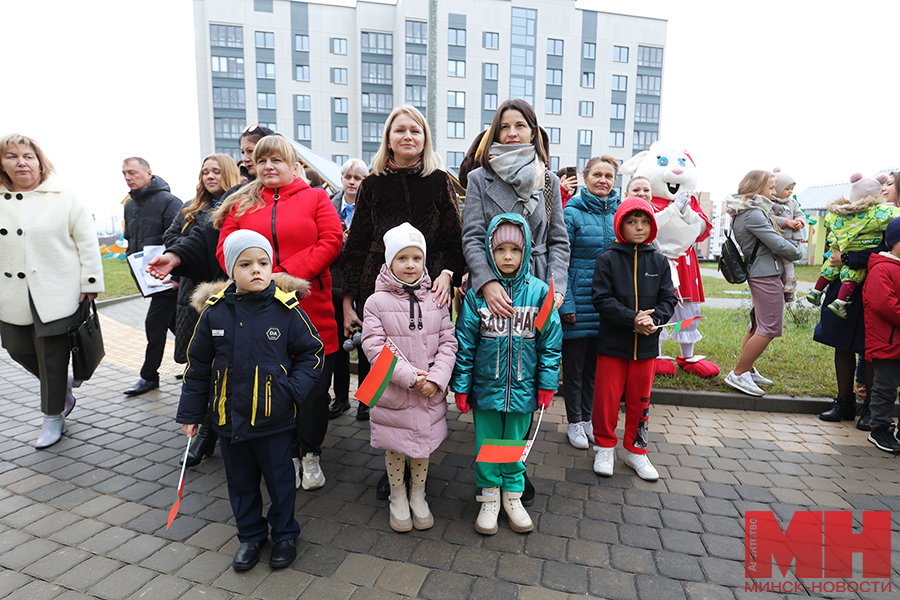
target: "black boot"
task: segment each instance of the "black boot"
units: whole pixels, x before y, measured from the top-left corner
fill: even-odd
[[[842,420],[854,420],[856,413],[856,400],[855,395],[841,396],[839,395],[834,401],[832,406],[829,410],[822,413],[818,416],[821,420],[831,422],[838,422]]]
[[[193,467],[200,464],[204,457],[208,457],[213,455],[218,437],[211,424],[203,423],[194,437],[187,455],[186,464],[187,467]]]
[[[863,431],[872,431],[870,420],[869,401],[870,400],[866,399],[863,404],[860,413],[860,417],[856,425],[856,429]]]

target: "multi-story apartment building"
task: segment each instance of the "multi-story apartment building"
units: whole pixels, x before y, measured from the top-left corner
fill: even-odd
[[[459,0],[437,2],[436,70],[428,70],[429,4],[428,0],[399,0],[394,4],[359,1],[355,7],[283,0],[194,0],[201,144],[204,153],[223,152],[238,156],[237,138],[246,124],[263,123],[340,164],[349,157],[359,157],[369,163],[380,143],[384,121],[394,106],[409,102],[436,120],[435,147],[450,168],[457,167],[475,135],[489,126],[497,106],[509,96],[529,100],[550,137],[552,168],[577,165],[580,170],[592,155],[609,154],[621,161],[648,147],[658,138],[666,25],[664,20],[577,9],[574,0]],[[427,101],[428,77],[436,78],[437,102],[432,107]]]

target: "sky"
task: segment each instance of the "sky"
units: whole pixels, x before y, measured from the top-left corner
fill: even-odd
[[[662,18],[668,20],[659,139],[688,150],[700,170],[701,187],[716,199],[734,191],[748,170],[780,168],[796,178],[798,193],[810,185],[847,181],[855,171],[868,175],[900,165],[895,109],[900,93],[895,29],[900,19],[900,4],[864,0],[836,9],[809,10],[810,3],[766,0],[744,3],[702,0],[689,2],[577,0],[579,8]],[[3,2],[5,49],[2,70],[5,90],[0,95],[0,135],[16,132],[38,139],[63,180],[95,214],[101,230],[121,213],[119,204],[127,192],[120,170],[123,157],[142,155],[182,200],[194,197],[200,159],[192,1],[188,0],[94,0],[88,3],[61,0]]]

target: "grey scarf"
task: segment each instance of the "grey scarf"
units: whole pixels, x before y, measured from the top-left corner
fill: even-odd
[[[536,150],[532,144],[503,144],[495,143],[491,145],[489,163],[495,174],[512,187],[523,206],[521,213],[527,220],[538,206],[543,194],[543,186],[544,172],[543,165],[536,160]]]

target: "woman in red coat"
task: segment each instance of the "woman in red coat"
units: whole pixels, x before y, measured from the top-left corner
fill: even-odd
[[[319,381],[307,399],[297,410],[298,440],[294,459],[297,476],[296,486],[309,490],[321,488],[326,481],[318,461],[328,422],[328,390],[332,375],[334,355],[338,348],[338,335],[331,295],[331,281],[330,266],[340,254],[342,243],[342,227],[338,216],[328,196],[322,189],[312,188],[302,178],[303,170],[289,141],[281,136],[268,136],[261,139],[252,152],[258,178],[224,201],[214,215],[214,223],[221,231],[216,256],[223,262],[223,244],[228,235],[237,229],[251,229],[265,236],[273,244],[273,272],[284,272],[310,282],[310,292],[301,298],[300,306],[312,320],[325,346],[325,363]],[[299,471],[302,456],[303,476]]]

